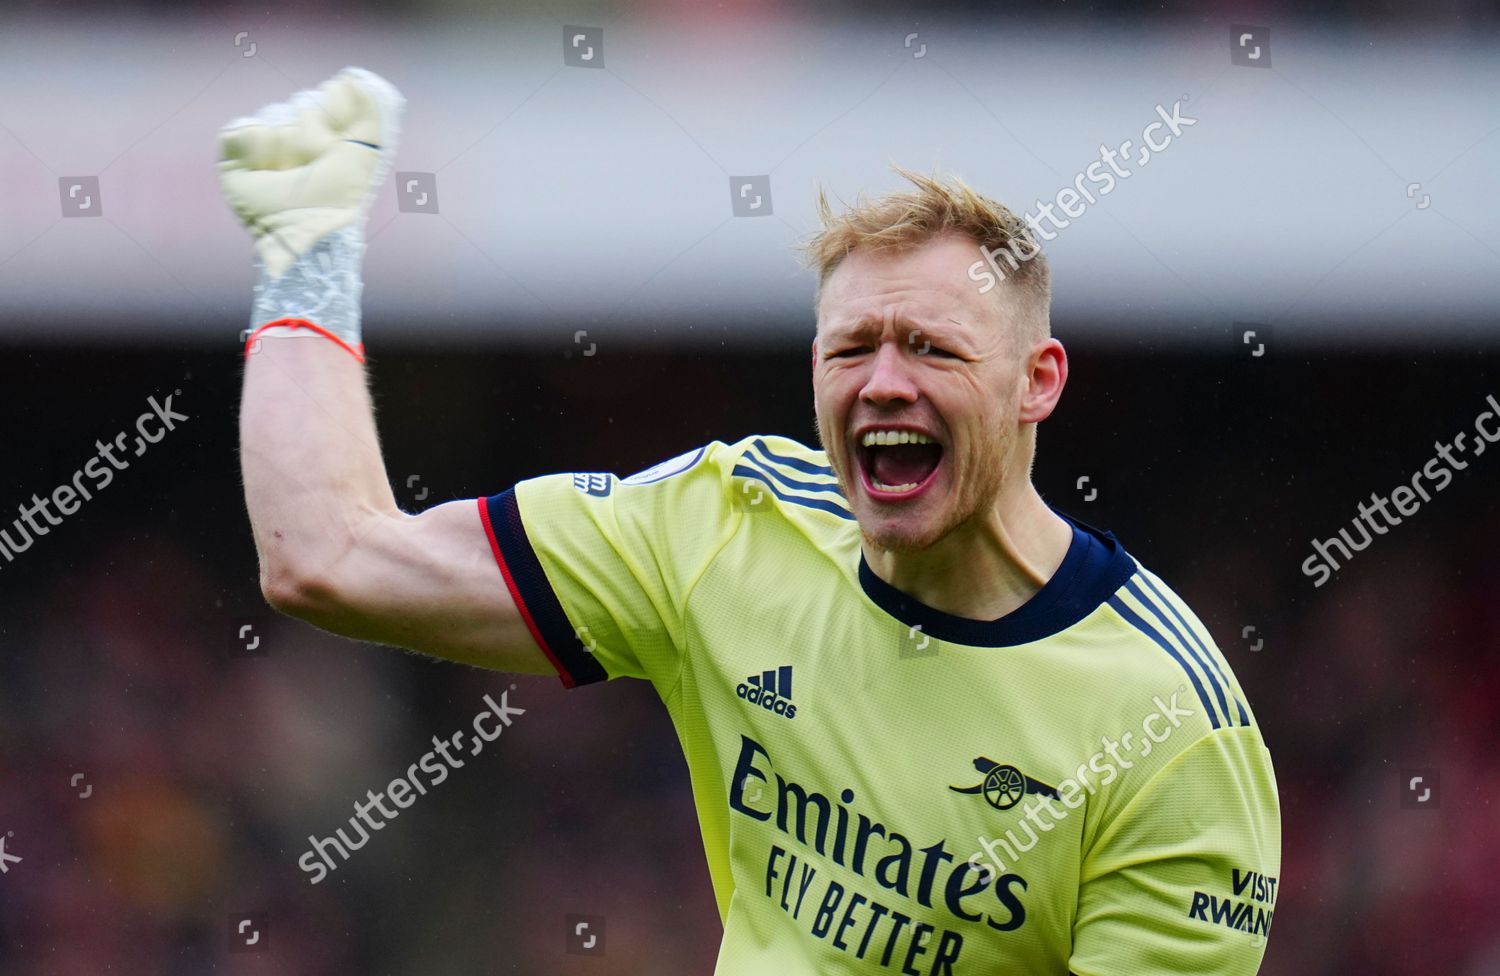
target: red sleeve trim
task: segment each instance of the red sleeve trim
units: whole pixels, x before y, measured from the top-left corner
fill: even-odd
[[[507,564],[496,536],[489,513],[487,499],[480,497],[477,501],[479,514],[490,546],[510,594],[537,646],[541,649],[555,669],[564,686],[571,689],[577,685],[574,678],[563,665],[542,634]]]

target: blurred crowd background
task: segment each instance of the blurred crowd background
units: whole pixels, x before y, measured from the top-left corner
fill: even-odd
[[[649,684],[625,680],[565,692],[553,678],[485,673],[320,634],[263,606],[237,476],[235,351],[5,349],[5,457],[0,489],[16,500],[57,481],[140,411],[140,393],[182,391],[173,407],[191,418],[121,473],[116,483],[0,572],[0,827],[23,862],[0,880],[0,971],[37,974],[256,972],[315,973],[710,972],[720,932],[677,741]],[[1256,361],[1143,347],[1136,355],[1101,355],[1074,343],[1072,378],[1059,413],[1043,427],[1037,478],[1053,505],[1110,528],[1202,615],[1247,689],[1274,757],[1285,819],[1282,879],[1266,974],[1500,973],[1500,943],[1492,912],[1497,890],[1500,701],[1500,520],[1490,456],[1476,457],[1447,490],[1318,590],[1299,569],[1313,538],[1333,536],[1371,491],[1389,492],[1500,391],[1493,357],[1284,354]],[[812,438],[804,354],[795,349],[754,354],[606,351],[589,360],[523,351],[375,353],[374,382],[389,470],[406,507],[490,493],[532,474],[571,469],[629,472],[703,441],[771,430]],[[396,819],[319,886],[295,866],[311,835],[330,836],[369,789],[379,789],[514,684],[509,703],[527,710],[502,737]],[[268,911],[271,954],[224,956],[229,915]],[[563,953],[566,914],[605,915],[608,955],[600,960]],[[1411,767],[1441,771],[1437,808],[1403,809],[1401,773]],[[1087,470],[1104,489],[1093,504],[1081,501],[1072,473]],[[892,742],[872,762],[914,761]]]
[[[389,475],[405,509],[493,493],[529,476],[566,470],[631,472],[710,440],[768,431],[813,440],[807,361],[812,283],[786,246],[811,228],[816,183],[850,195],[896,188],[885,161],[950,170],[1021,210],[1065,184],[1101,142],[1126,138],[1190,86],[1206,121],[1052,247],[1056,328],[1073,361],[1063,405],[1041,430],[1036,479],[1052,505],[1113,532],[1203,617],[1249,693],[1277,767],[1285,847],[1266,975],[1500,976],[1500,561],[1499,452],[1471,458],[1450,486],[1319,588],[1300,569],[1313,544],[1348,526],[1359,503],[1401,484],[1500,395],[1500,221],[1487,182],[1500,155],[1494,3],[1340,5],[1307,22],[1286,5],[1185,10],[1120,0],[1087,8],[1026,3],[1019,26],[975,4],[820,6],[822,38],[885,36],[890,52],[830,46],[830,59],[910,58],[902,33],[933,29],[928,76],[904,62],[847,88],[814,73],[782,75],[750,55],[804,12],[784,3],[598,5],[500,15],[474,4],[214,8],[184,25],[174,4],[111,5],[111,19],[61,19],[50,5],[18,5],[0,15],[0,88],[19,95],[0,107],[0,527],[169,394],[186,420],[14,561],[0,563],[0,837],[16,862],[0,878],[0,974],[711,973],[721,935],[677,738],[651,686],[626,680],[565,692],[556,679],[478,671],[336,638],[275,614],[261,599],[236,457],[239,346],[253,278],[245,239],[216,195],[212,133],[220,123],[353,63],[397,62],[412,122],[398,168],[438,170],[443,222],[401,211],[389,187],[372,214],[365,308],[373,387]],[[296,865],[310,841],[346,824],[355,801],[384,786],[503,692],[526,715],[316,886]],[[630,136],[555,63],[560,25],[603,21],[628,110],[672,115]],[[734,84],[774,83],[788,115],[745,118],[697,89],[723,83],[708,56],[683,68],[629,54],[682,21],[707,23]],[[551,44],[525,88],[459,70],[485,32]],[[1053,51],[1023,94],[990,93],[943,44],[982,65],[990,43]],[[773,173],[776,220],[731,221],[723,172]],[[59,218],[58,180],[99,172],[103,220]],[[1230,66],[1230,22],[1271,28],[1272,71]],[[1108,49],[1112,30],[1136,43],[1169,17],[1185,66]],[[568,914],[606,918],[604,958],[564,952]],[[505,103],[475,119],[437,96],[460,91],[455,77]],[[1086,99],[1054,95],[1103,60],[1118,82]],[[239,916],[252,915],[269,952],[229,953]],[[524,94],[547,84],[578,114],[523,111]],[[225,26],[244,22],[264,47],[243,66]],[[572,128],[601,127],[566,160],[545,155]],[[1250,357],[1238,321],[1268,324],[1266,353]],[[1421,808],[1404,788],[1414,769],[1439,785]],[[740,152],[765,136],[750,123],[783,128],[763,157]],[[750,26],[745,60],[716,20]],[[871,761],[914,761],[890,742]]]

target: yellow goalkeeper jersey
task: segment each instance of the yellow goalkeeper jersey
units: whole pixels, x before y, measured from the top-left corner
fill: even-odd
[[[667,707],[686,757],[709,870],[725,931],[715,976],[902,973],[910,976],[1248,974],[1257,971],[1275,907],[1280,857],[1279,805],[1270,757],[1243,691],[1203,624],[1169,587],[1133,559],[1113,536],[1073,519],[1074,540],[1059,570],[1025,605],[995,621],[970,620],[927,607],[881,580],[864,562],[857,526],[823,453],[783,437],[753,436],[729,445],[717,441],[626,478],[604,473],[557,474],[526,480],[478,505],[509,592],[567,687],[626,676],[650,680]]]

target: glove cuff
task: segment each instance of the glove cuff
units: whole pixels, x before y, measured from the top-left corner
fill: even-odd
[[[270,323],[286,319],[302,319],[316,324],[350,348],[361,348],[361,308],[362,282],[360,274],[365,244],[361,226],[356,222],[322,237],[279,276],[273,276],[262,261],[260,278],[255,286],[250,328],[252,332]]]
[[[332,341],[349,353],[360,363],[365,363],[364,345],[350,346],[338,336],[311,322],[290,318],[276,321],[252,330],[248,329],[241,334],[241,339],[244,343],[244,358],[248,361],[249,356],[258,351],[261,336],[280,337],[290,337],[323,338]]]

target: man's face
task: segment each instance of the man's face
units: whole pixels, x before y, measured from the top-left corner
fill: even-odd
[[[868,544],[886,551],[914,551],[928,548],[961,526],[988,513],[1007,478],[1028,476],[1025,459],[1017,454],[1022,398],[1026,390],[1030,343],[1021,341],[1018,303],[1009,282],[1000,282],[1001,292],[982,295],[966,271],[980,255],[977,243],[965,235],[951,232],[904,253],[882,255],[858,249],[846,257],[826,282],[819,306],[813,377],[818,434]]]

